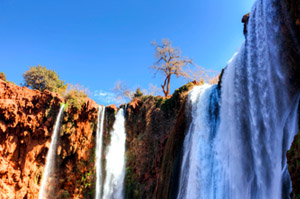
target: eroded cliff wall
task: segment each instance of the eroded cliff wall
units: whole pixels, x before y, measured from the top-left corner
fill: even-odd
[[[144,96],[135,99],[129,103],[126,115],[127,148],[126,153],[127,161],[125,182],[126,198],[167,198],[171,195],[170,188],[174,192],[176,188],[175,172],[179,173],[181,151],[187,122],[185,108],[187,92],[199,83],[191,82],[175,91],[171,98],[167,98],[148,96]]]
[[[37,198],[46,155],[50,142],[54,123],[59,109],[59,104],[64,100],[56,94],[45,91],[43,93],[20,87],[10,83],[6,83],[0,79],[0,177],[0,198]]]
[[[48,91],[42,92],[32,90],[25,87],[21,87],[0,80],[0,198],[38,198],[38,194],[45,165],[45,159],[50,143],[54,124],[59,110],[60,104],[64,102],[63,98],[56,94]],[[65,109],[64,115],[60,131],[59,144],[57,150],[57,164],[55,177],[57,184],[54,185],[57,191],[53,198],[92,198],[94,187],[94,155],[95,142],[94,138],[97,113],[97,106],[95,102],[87,98],[80,111],[71,107]]]

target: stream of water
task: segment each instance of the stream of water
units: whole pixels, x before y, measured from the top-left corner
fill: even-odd
[[[60,128],[61,120],[63,115],[65,104],[61,105],[59,112],[57,116],[53,132],[49,149],[47,153],[46,162],[46,163],[42,179],[42,181],[39,193],[39,199],[44,199],[48,198],[48,196],[52,194],[51,191],[51,187],[53,186],[50,181],[51,181],[51,179],[50,174],[54,172],[56,156],[57,146],[58,137]]]
[[[99,106],[98,115],[97,127],[96,136],[96,193],[95,198],[97,199],[101,199],[102,191],[102,153],[103,135],[104,122],[105,110],[105,106]]]
[[[124,199],[124,189],[125,167],[125,144],[126,138],[125,127],[125,123],[124,110],[120,109],[116,115],[116,119],[111,134],[109,147],[107,148],[106,159],[106,177],[104,185],[103,198],[106,199]]]

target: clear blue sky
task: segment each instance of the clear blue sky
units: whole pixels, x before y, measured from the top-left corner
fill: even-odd
[[[168,38],[172,41],[174,46],[180,47],[184,55],[193,59],[195,63],[207,69],[220,71],[231,57],[238,49],[244,39],[243,32],[242,16],[251,10],[254,0],[135,0],[115,0],[103,1],[53,0],[49,1],[31,0],[0,0],[0,71],[4,72],[9,80],[19,84],[23,81],[22,74],[31,66],[39,64],[55,70],[62,79],[69,83],[80,84],[88,88],[92,93],[90,97],[100,104],[112,103],[109,99],[111,90],[117,80],[125,81],[131,87],[139,86],[146,89],[150,83],[160,86],[163,78],[158,75],[155,79],[149,68],[154,62],[153,54],[154,48],[149,44],[154,40],[159,41],[163,38]],[[173,78],[171,87],[172,91],[183,84],[184,80]],[[93,95],[100,92],[108,93],[108,97],[104,98]]]

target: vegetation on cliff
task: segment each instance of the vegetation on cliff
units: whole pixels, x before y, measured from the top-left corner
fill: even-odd
[[[29,87],[40,91],[49,90],[49,91],[58,92],[65,91],[67,87],[68,86],[64,84],[64,81],[60,80],[58,75],[57,74],[54,70],[50,70],[45,67],[38,65],[39,66],[34,66],[30,67],[30,69],[23,74],[24,82],[23,86]]]
[[[170,140],[175,138],[177,143],[174,153],[175,156],[179,154],[180,150],[180,145],[183,141],[178,134],[183,137],[184,133],[184,129],[177,126],[178,123],[186,123],[185,118],[178,116],[184,114],[185,114],[185,99],[188,92],[195,85],[197,85],[197,82],[191,82],[176,90],[170,98],[147,96],[142,95],[133,99],[128,105],[126,116],[126,130],[127,134],[126,151],[127,162],[126,166],[125,191],[126,198],[160,198],[163,193],[162,187],[168,191],[171,183],[171,174],[175,167],[173,157],[169,154],[169,150],[173,151],[175,146],[167,144]],[[163,186],[160,188],[157,186]]]
[[[59,177],[58,190],[61,197],[66,196],[66,198],[93,198],[95,183],[95,138],[97,119],[97,111],[98,106],[91,100],[85,100],[79,110],[78,107],[69,106],[64,115],[61,128],[60,139],[57,155],[58,155],[58,168]]]
[[[292,184],[293,190],[291,194],[291,198],[294,199],[300,199],[300,130],[294,138],[294,140],[290,149],[287,153],[287,157],[288,169],[292,180]],[[298,109],[298,117],[300,113],[300,106]],[[300,129],[300,119],[298,124],[299,128]]]
[[[64,95],[65,102],[68,106],[69,107],[74,108],[80,110],[82,106],[85,102],[85,99],[88,98],[88,90],[86,89],[83,88],[85,87],[78,85],[70,85],[67,90],[64,94],[63,97]]]
[[[6,75],[2,72],[0,72],[0,79],[4,81],[6,81]]]

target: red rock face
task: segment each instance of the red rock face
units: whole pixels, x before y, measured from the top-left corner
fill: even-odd
[[[38,198],[39,185],[45,162],[45,158],[51,138],[52,131],[59,105],[64,100],[56,94],[48,91],[43,92],[35,91],[17,86],[0,80],[0,166],[0,198]]]
[[[57,176],[58,180],[58,194],[56,198],[93,198],[96,179],[95,178],[95,135],[97,120],[98,105],[93,101],[89,99],[86,99],[85,103],[80,110],[69,108],[65,114],[63,120],[60,141],[57,152],[58,156]]]
[[[45,164],[45,160],[50,143],[54,124],[59,110],[60,104],[65,100],[57,94],[47,91],[41,92],[32,90],[25,87],[20,87],[0,80],[0,199],[13,198],[38,198],[38,195]],[[94,175],[94,131],[96,123],[97,111],[98,104],[88,98],[80,110],[69,108],[66,109],[62,123],[57,154],[57,182],[55,186],[57,191],[53,198],[92,198],[92,193],[87,194],[93,189]]]

